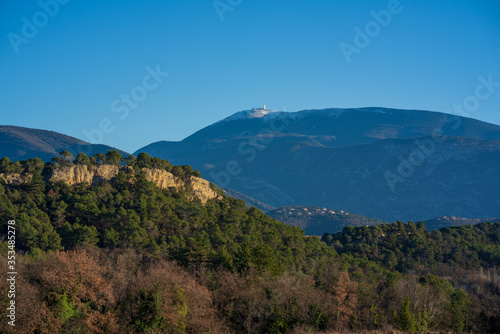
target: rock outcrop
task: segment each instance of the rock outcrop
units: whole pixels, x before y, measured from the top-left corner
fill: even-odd
[[[0,178],[4,179],[5,183],[7,184],[18,185],[30,182],[33,176],[29,175],[23,175],[16,173],[7,173],[9,174],[0,173]]]
[[[147,180],[156,184],[160,189],[166,189],[170,187],[180,188],[184,187],[184,182],[178,178],[177,178],[171,173],[164,170],[158,169],[142,168],[142,172],[143,171]]]
[[[190,176],[190,184],[192,188],[193,193],[191,198],[187,197],[191,200],[195,198],[199,198],[204,205],[209,199],[215,198],[219,198],[219,195],[212,189],[211,189],[209,181],[195,176]]]
[[[164,189],[172,187],[180,189],[189,190],[187,196],[189,200],[193,200],[197,197],[204,204],[210,199],[220,197],[215,191],[211,189],[209,181],[195,176],[190,176],[189,181],[186,183],[172,173],[159,169],[155,169],[143,168],[142,170],[145,174],[147,180],[156,184],[159,188]]]
[[[204,204],[210,199],[220,197],[210,186],[208,181],[198,177],[190,176],[189,181],[185,182],[166,170],[158,169],[143,168],[142,170],[147,180],[154,183],[161,189],[176,188],[180,190],[186,190],[186,196],[191,201],[197,198]],[[61,181],[69,185],[72,185],[86,182],[90,185],[96,183],[109,181],[115,177],[120,170],[131,170],[130,166],[122,167],[111,165],[104,165],[94,166],[89,170],[86,165],[72,165],[53,170],[48,177],[48,182],[56,182]]]
[[[204,204],[211,199],[221,197],[210,186],[209,181],[195,176],[190,176],[188,182],[184,182],[183,180],[166,170],[158,169],[143,168],[142,170],[147,180],[154,183],[161,189],[175,188],[186,191],[187,198],[191,201],[198,199]],[[109,181],[116,177],[120,170],[132,171],[132,167],[128,166],[103,165],[93,166],[89,169],[86,165],[71,165],[52,170],[46,179],[49,182],[62,182],[70,186],[75,184],[86,183],[90,185],[96,183]],[[32,175],[23,175],[16,173],[0,173],[0,177],[4,180],[6,184],[18,185],[26,183],[31,181]]]
[[[48,177],[48,182],[54,182],[61,181],[69,185],[84,183],[92,184],[98,182],[109,181],[117,175],[119,170],[119,166],[109,165],[104,165],[94,166],[89,170],[86,165],[73,165],[70,166],[54,169]]]
[[[185,182],[171,173],[160,169],[155,169],[143,168],[142,170],[145,174],[147,180],[156,184],[159,188],[164,189],[171,188],[171,187],[180,189],[189,190],[186,195],[189,200],[193,200],[197,197],[204,205],[209,199],[218,198],[219,196],[215,191],[211,189],[209,181],[195,176],[190,176],[189,181],[185,183]]]

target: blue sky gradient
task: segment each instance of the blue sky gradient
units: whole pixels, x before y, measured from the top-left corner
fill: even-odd
[[[0,2],[0,96],[1,124],[53,130],[88,141],[99,142],[132,152],[149,143],[160,140],[180,140],[200,129],[238,111],[266,104],[270,109],[290,111],[332,107],[354,107],[373,106],[440,111],[453,110],[453,105],[471,102],[481,78],[500,81],[500,1],[433,1],[427,0],[376,1],[372,0],[302,1],[223,0],[211,1],[72,1],[54,6],[55,0]],[[477,105],[469,105],[468,116],[500,125],[500,86],[493,86]],[[370,32],[369,44],[360,48],[347,60],[340,47],[342,42],[355,47],[355,29],[376,28]],[[383,27],[372,15],[392,7],[399,9]],[[155,81],[151,74],[157,67],[168,74]],[[25,27],[27,21],[38,30],[35,34]],[[132,93],[136,98],[124,103],[123,97]],[[46,13],[41,7],[48,7],[53,17]]]

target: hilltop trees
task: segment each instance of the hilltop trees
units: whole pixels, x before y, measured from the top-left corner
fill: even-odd
[[[73,162],[74,164],[78,164],[91,165],[91,160],[87,155],[83,153],[79,153],[76,157],[74,161]]]
[[[0,159],[0,172],[6,173],[4,172],[11,172],[8,169],[9,166],[10,168],[11,163],[10,159],[6,157],[2,157],[4,158]]]
[[[119,165],[123,160],[123,156],[117,151],[108,151],[106,154],[106,162],[112,165]]]
[[[63,160],[70,162],[71,162],[72,158],[73,158],[73,154],[66,150],[62,150],[64,151],[60,152],[60,156],[61,156]]]
[[[150,166],[151,162],[151,160],[150,156],[146,153],[139,153],[137,157],[137,160],[136,164],[141,168],[147,167]]]
[[[191,176],[201,177],[200,172],[187,165],[177,166],[173,166],[169,161],[155,157],[151,157],[146,153],[140,153],[137,158],[131,155],[124,157],[117,151],[108,151],[106,154],[98,153],[90,157],[80,151],[74,159],[72,154],[69,151],[65,150],[60,152],[58,157],[51,158],[51,162],[44,164],[42,160],[37,158],[20,161],[11,162],[7,157],[3,157],[0,161],[0,173],[35,174],[42,171],[46,174],[52,169],[61,167],[68,167],[72,165],[86,165],[89,170],[94,166],[108,164],[118,166],[128,165],[133,168],[138,172],[143,168],[160,169],[172,173],[177,177],[184,181],[188,180]]]
[[[97,164],[105,164],[106,162],[106,155],[105,155],[102,153],[98,153],[94,155],[95,160]]]

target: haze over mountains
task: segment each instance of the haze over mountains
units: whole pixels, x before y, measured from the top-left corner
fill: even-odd
[[[275,112],[265,109],[255,109],[239,112],[199,131],[179,142],[163,141],[151,144],[136,151],[167,159],[176,164],[189,164],[200,171],[204,177],[223,187],[228,187],[274,207],[297,205],[313,205],[331,208],[337,208],[385,220],[423,220],[441,216],[459,216],[469,218],[486,218],[500,216],[500,127],[469,118],[436,112],[379,108],[306,110],[292,113]]]

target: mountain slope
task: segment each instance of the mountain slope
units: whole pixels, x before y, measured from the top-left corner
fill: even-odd
[[[199,170],[203,176],[221,186],[230,188],[275,207],[298,205],[332,207],[390,221],[401,220],[424,220],[439,216],[459,216],[469,218],[484,218],[500,216],[500,179],[500,126],[467,118],[435,112],[376,108],[349,109],[307,110],[295,113],[248,111],[240,112],[201,130],[180,142],[156,142],[137,151],[167,159],[176,164],[188,164]]]
[[[265,146],[271,135],[273,143],[302,142],[317,146],[334,147],[374,142],[381,139],[396,138],[412,138],[432,135],[438,132],[443,135],[495,140],[500,140],[500,127],[492,124],[468,118],[436,112],[413,110],[403,110],[382,108],[333,109],[307,110],[296,112],[270,112],[263,115],[256,110],[242,111],[237,113],[198,131],[180,142],[159,141],[146,146],[136,152],[150,152],[155,155],[169,153],[175,156],[182,154],[184,147],[200,147],[200,143],[203,149],[215,149],[226,146],[232,142],[246,142],[260,144]]]
[[[80,152],[86,153],[89,157],[99,153],[105,153],[110,150],[116,150],[113,148],[105,145],[97,144],[91,144],[82,140],[52,131],[13,126],[6,126],[4,125],[0,127],[0,157],[7,156],[11,161],[20,160],[24,160],[37,157],[45,161],[50,161],[50,159],[59,155],[62,150],[67,150],[75,156]]]
[[[232,189],[226,188],[222,188],[223,191],[227,196],[243,200],[247,206],[248,207],[254,207],[259,209],[267,214],[268,212],[277,209],[265,203],[259,201],[242,193],[236,191]]]

